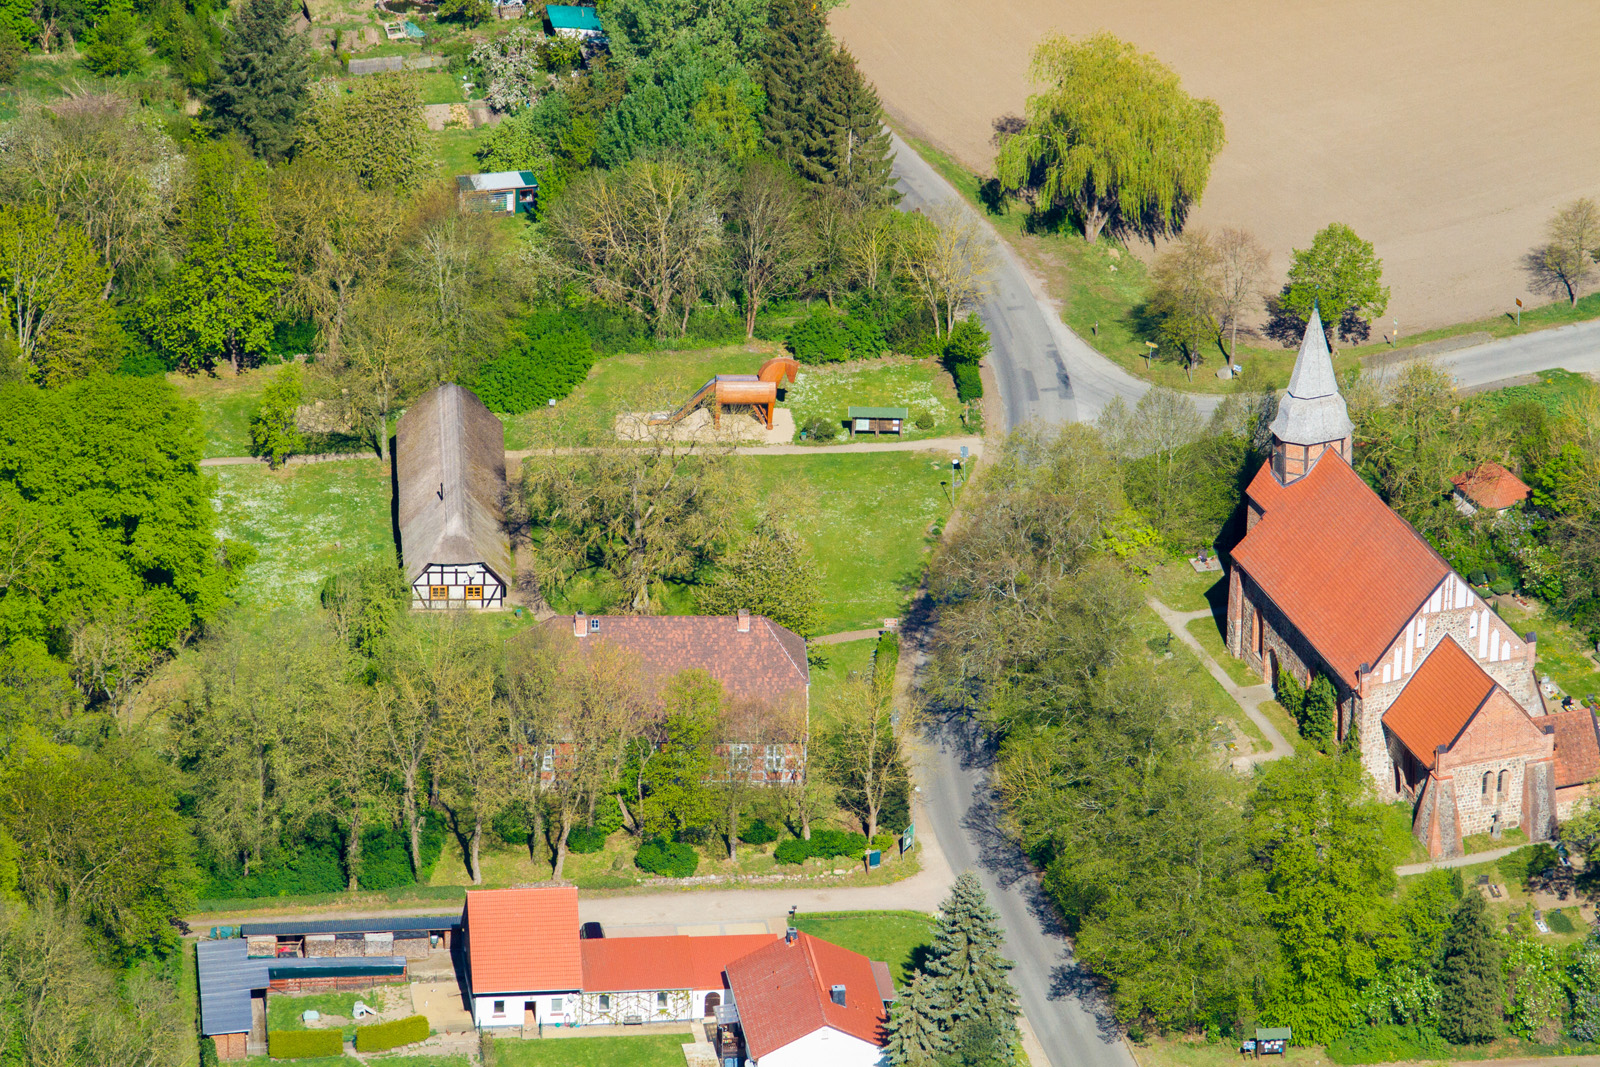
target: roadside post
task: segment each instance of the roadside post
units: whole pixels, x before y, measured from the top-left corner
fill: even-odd
[[[1148,371],[1149,369],[1153,355],[1158,346],[1155,342],[1146,341],[1145,345],[1147,349],[1146,357],[1146,365]]]
[[[1520,329],[1520,316],[1523,306],[1523,302],[1521,298],[1516,298],[1515,302],[1516,306],[1516,312],[1515,314],[1516,324]]]

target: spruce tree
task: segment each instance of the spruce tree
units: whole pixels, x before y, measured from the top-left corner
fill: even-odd
[[[847,202],[859,209],[892,206],[900,197],[893,188],[891,140],[883,121],[879,99],[874,89],[866,82],[849,52],[841,47],[830,59],[826,77],[819,89],[820,109],[828,125],[829,154],[826,162],[832,184],[843,194]]]
[[[943,1004],[950,1006],[950,1021],[957,1030],[969,1023],[988,1027],[995,1036],[996,1055],[1009,1063],[1018,1009],[1007,975],[1013,964],[1001,955],[1002,936],[998,915],[989,902],[975,874],[967,871],[958,877],[949,896],[941,905],[938,924],[926,969]]]
[[[1481,894],[1469,891],[1457,907],[1450,930],[1444,936],[1442,958],[1438,974],[1440,1031],[1447,1039],[1460,1043],[1478,1043],[1490,1041],[1498,1035],[1502,1016],[1503,982],[1499,947],[1486,913],[1486,904]]]
[[[920,971],[914,976],[892,1008],[886,1027],[888,1060],[892,1067],[921,1067],[932,1062],[948,1049],[951,1009],[947,999],[935,986],[935,981]]]
[[[285,157],[293,146],[297,119],[307,91],[309,76],[306,37],[289,31],[297,6],[292,0],[244,0],[237,9],[218,64],[218,74],[207,95],[207,119],[221,131],[240,133],[259,157],[275,160]]]
[[[817,92],[833,61],[833,46],[821,16],[809,0],[775,0],[770,9],[768,31],[761,54],[757,77],[768,102],[762,118],[763,135],[772,154],[812,184],[826,184],[830,175],[827,163],[831,154],[830,127]]]

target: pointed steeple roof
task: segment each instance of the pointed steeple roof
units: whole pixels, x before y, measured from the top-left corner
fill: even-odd
[[[1318,307],[1314,305],[1291,376],[1287,393],[1280,402],[1277,415],[1271,426],[1273,434],[1282,442],[1309,445],[1338,441],[1354,433],[1346,405],[1339,391]]]

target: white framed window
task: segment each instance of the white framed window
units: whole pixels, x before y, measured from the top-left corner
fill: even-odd
[[[656,1005],[658,1009],[665,1009],[668,1005],[668,994],[664,991],[658,991],[656,995]]]
[[[611,998],[609,994],[599,994],[598,1001],[599,1010],[604,1011],[609,1011],[611,1007]]]
[[[502,1000],[494,1000],[492,1006],[492,1012],[494,1016],[500,1017],[506,1015],[506,1001]]]
[[[785,756],[785,746],[780,744],[770,744],[765,746],[764,759],[764,767],[766,771],[773,773],[779,773],[784,769],[786,761]]]
[[[563,998],[559,997],[552,997],[550,1003],[550,1010],[554,1013],[563,1012]]]

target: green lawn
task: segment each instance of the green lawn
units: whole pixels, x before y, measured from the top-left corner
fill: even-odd
[[[598,360],[583,383],[553,409],[561,417],[573,417],[579,425],[596,426],[608,432],[616,413],[623,410],[657,410],[682,403],[715,374],[752,374],[777,350],[758,341],[750,346],[745,345],[682,351],[669,351],[614,355]],[[550,415],[543,410],[503,418],[507,428],[506,448],[513,450],[529,448]]]
[[[214,499],[220,536],[249,542],[259,552],[236,595],[242,603],[270,607],[306,607],[313,603],[325,576],[369,558],[395,558],[390,509],[391,483],[388,466],[372,459],[293,465],[274,472],[262,465],[215,467]]]
[[[912,911],[800,913],[793,923],[801,931],[888,964],[899,985],[908,983],[920,960],[918,950],[931,945],[936,924],[934,916]]]
[[[1506,600],[1500,600],[1497,613],[1519,633],[1535,632],[1537,636],[1537,670],[1542,675],[1546,673],[1567,694],[1581,700],[1592,694],[1600,694],[1600,668],[1585,653],[1591,650],[1588,642],[1567,624],[1555,618],[1535,602],[1535,611],[1526,611]]]
[[[230,369],[220,368],[217,377],[202,374],[190,375],[174,372],[167,375],[167,379],[183,396],[197,403],[204,438],[202,454],[204,458],[251,455],[250,419],[256,414],[262,391],[279,368],[265,365],[235,376]]]
[[[419,74],[418,79],[418,87],[424,104],[466,103],[466,99],[461,89],[461,81],[457,76],[443,70],[432,70]]]
[[[811,420],[819,418],[843,428],[848,406],[892,406],[908,408],[912,422],[904,425],[904,437],[911,439],[958,435],[969,432],[961,421],[961,406],[956,399],[953,381],[941,365],[931,360],[917,360],[906,357],[887,357],[878,360],[802,368],[796,382],[787,392],[786,402],[793,412],[797,435]],[[918,429],[913,422],[922,414],[934,420],[928,429]]]
[[[1139,634],[1160,670],[1173,682],[1174,686],[1219,723],[1232,723],[1261,752],[1269,748],[1262,733],[1221,685],[1211,675],[1199,658],[1148,608],[1141,615]],[[1248,753],[1250,749],[1229,752],[1229,756]]]
[[[682,1034],[647,1035],[620,1037],[585,1037],[534,1039],[496,1038],[494,1042],[494,1067],[682,1067],[684,1060],[682,1045],[695,1039],[687,1030]]]
[[[944,458],[915,453],[797,455],[793,456],[744,456],[738,461],[749,466],[759,493],[765,496],[781,484],[796,486],[809,507],[792,518],[824,571],[824,617],[818,632],[823,634],[880,626],[884,617],[899,617],[918,583],[931,544],[930,527],[943,522],[951,505],[941,482],[949,478]]]
[[[1044,276],[1050,295],[1063,303],[1063,320],[1087,342],[1137,377],[1176,389],[1220,393],[1231,392],[1240,385],[1252,389],[1285,387],[1296,352],[1269,342],[1264,347],[1239,346],[1237,361],[1246,369],[1241,381],[1223,381],[1214,376],[1224,357],[1221,347],[1212,348],[1190,382],[1178,363],[1157,361],[1146,369],[1144,341],[1153,340],[1152,325],[1139,310],[1146,297],[1147,270],[1143,262],[1120,243],[1104,235],[1091,247],[1076,231],[1031,232],[1027,208],[1008,200],[998,214],[986,212],[986,217],[1030,265]],[[1402,321],[1398,351],[1420,344],[1482,331],[1495,338],[1518,335],[1600,317],[1600,293],[1591,293],[1572,306],[1559,302],[1524,310],[1519,327],[1512,312],[1411,334]],[[979,194],[980,178],[946,154],[923,141],[907,137],[908,142],[972,203],[984,209]],[[1338,373],[1358,367],[1364,358],[1387,356],[1395,351],[1383,338],[1386,320],[1373,324],[1371,342],[1357,347],[1340,343],[1333,357]]]
[[[474,129],[451,129],[427,132],[426,138],[439,169],[439,177],[447,181],[461,174],[479,173],[481,167],[474,154],[481,144],[489,128],[481,127]]]
[[[813,666],[811,672],[810,704],[814,712],[825,707],[851,673],[867,674],[871,669],[877,638],[818,646],[815,650],[827,660],[825,666]]]
[[[1186,628],[1197,639],[1200,644],[1222,667],[1236,684],[1246,686],[1262,684],[1262,679],[1242,661],[1228,653],[1223,637],[1214,619],[1203,618],[1189,621]]]
[[[292,1062],[295,1067],[373,1067],[471,1067],[471,1061],[466,1055],[432,1055],[420,1056],[397,1054],[362,1060],[351,1056],[302,1058],[291,1061],[275,1060],[268,1057],[253,1057],[240,1061],[233,1061],[248,1067],[279,1067],[286,1062]]]
[[[1174,611],[1185,612],[1225,609],[1227,594],[1227,577],[1225,572],[1197,572],[1185,559],[1165,562],[1154,569],[1149,578],[1151,595]]]
[[[338,1016],[348,1020],[353,1018],[354,1002],[360,999],[372,1005],[373,995],[365,992],[328,992],[303,994],[272,994],[267,1001],[267,1025],[269,1030],[300,1030],[309,1028],[302,1018],[304,1011],[315,1010],[325,1016]]]

